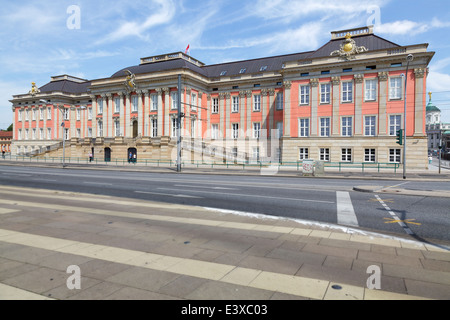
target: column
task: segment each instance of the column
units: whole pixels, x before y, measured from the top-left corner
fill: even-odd
[[[151,136],[150,135],[150,116],[149,118],[150,112],[150,92],[147,90],[145,90],[144,93],[144,128],[143,135],[147,137]]]
[[[42,139],[45,140],[46,140],[47,134],[47,105],[44,105],[42,106],[43,110],[43,117],[44,115],[43,124],[43,135]],[[13,130],[13,134],[15,131],[16,130]],[[13,138],[14,140],[14,137]]]
[[[337,76],[336,77],[332,77],[332,136],[340,136],[340,124],[339,126],[340,119],[339,115],[340,95],[340,78],[341,77]]]
[[[125,96],[125,111],[126,109],[125,116],[125,137],[130,138],[132,138],[131,118],[131,95],[130,93],[126,93]]]
[[[378,74],[379,80],[379,112],[378,117],[379,129],[378,136],[387,136],[388,134],[387,129],[388,131],[387,124],[387,113],[386,115],[387,110],[388,88],[387,84],[388,76],[388,72],[381,72]]]
[[[424,107],[426,103],[425,101],[424,88],[424,80],[426,69],[424,68],[418,68],[414,70],[415,78],[415,99],[414,122],[414,136],[425,136],[424,129],[424,125],[423,121],[425,116],[424,111]],[[411,97],[410,93],[407,97]]]
[[[119,117],[120,125],[120,132],[121,136],[124,136],[125,134],[124,126],[125,124],[125,103],[124,98],[125,94],[124,92],[120,92],[118,93],[119,97],[120,101],[119,100],[120,106],[120,119]]]
[[[113,106],[113,96],[110,92],[106,95],[107,99],[106,108],[107,130],[105,137],[112,137],[114,136],[113,131],[113,111],[114,113]]]
[[[311,116],[311,136],[316,138],[319,134],[319,132],[318,125],[319,127],[318,110],[319,101],[318,98],[318,93],[319,79],[317,78],[312,78],[314,79],[310,79],[310,94]]]
[[[266,132],[267,134],[267,102],[268,90],[266,89],[262,89],[261,92],[261,111],[262,115],[261,126],[261,133]],[[261,135],[262,139],[264,136],[265,135]]]
[[[246,92],[244,91],[240,91],[239,94],[239,110],[240,116],[239,131],[239,138],[241,139],[245,138],[245,113],[246,109],[245,106],[246,106],[245,102]]]
[[[230,139],[231,141],[232,137],[232,133],[230,120],[231,112],[231,94],[232,93],[229,92],[225,93],[225,111],[224,109],[225,117],[225,123],[224,136],[227,140]]]
[[[168,88],[163,88],[164,93],[165,97],[164,114],[164,136],[170,137],[170,120],[171,122],[170,115],[170,104],[169,106],[170,101],[169,97],[170,93],[170,89]]]
[[[225,103],[224,101],[225,97],[225,93],[219,93],[219,114],[220,118],[219,125],[219,139],[221,138],[225,138],[225,132],[226,132],[223,127],[224,127],[224,115],[225,109],[224,105]]]
[[[190,122],[191,114],[191,106],[190,104],[192,103],[191,99],[192,89],[190,88],[186,88],[185,93],[184,95],[184,90],[183,88],[182,98],[182,102],[181,109],[182,107],[182,112],[184,112],[185,116],[183,123],[185,124],[184,127],[184,131],[185,135],[190,136],[191,132],[190,128],[191,126]]]
[[[162,96],[163,92],[162,88],[158,88],[156,89],[157,95],[157,99],[158,103],[157,108],[157,120],[158,132],[158,136],[163,136],[164,134],[163,129],[164,131],[164,125],[163,110],[162,105],[163,107],[162,100]]]
[[[252,100],[251,102],[252,96],[252,91],[249,90],[245,92],[246,96],[246,127],[245,129],[247,139],[252,137],[251,113],[252,115]]]
[[[76,108],[73,106],[71,106],[69,110],[70,110],[69,116],[70,122],[69,120],[70,126],[70,138],[78,137],[76,135]]]
[[[275,90],[274,88],[270,88],[268,91],[269,96],[269,100],[268,119],[268,128],[269,130],[268,137],[272,137],[272,131],[274,128],[274,113],[276,108],[275,103]]]
[[[207,133],[205,137],[206,138],[210,139],[211,137],[211,123],[212,105],[212,99],[210,94],[208,94],[207,97],[207,117],[207,128],[206,133]]]
[[[354,100],[355,108],[355,136],[359,136],[363,135],[363,117],[362,113],[363,91],[363,87],[364,75],[362,74],[355,74],[354,76],[355,82],[354,80],[355,85],[354,96],[355,102]]]
[[[144,93],[142,90],[139,90],[135,93],[137,93],[138,101],[138,117],[137,121],[138,127],[138,136],[142,136],[143,132],[143,102],[142,100]]]
[[[291,81],[285,81],[284,84],[284,89],[285,87],[284,94],[285,103],[284,114],[284,136],[286,137],[290,137],[291,135],[291,100],[291,88],[292,84]]]
[[[202,105],[203,97],[203,93],[199,91],[198,94],[198,104],[199,108],[197,110],[198,117],[197,130],[197,137],[201,139],[203,139],[203,125],[202,116],[203,112]]]

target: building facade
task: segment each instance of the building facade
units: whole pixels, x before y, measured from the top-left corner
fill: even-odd
[[[9,131],[0,131],[0,148],[1,152],[10,153],[11,151],[11,143],[13,136],[13,132]]]
[[[439,152],[439,147],[445,148],[446,144],[444,142],[444,132],[450,132],[450,123],[442,123],[441,118],[441,110],[432,103],[432,92],[429,93],[430,97],[429,102],[426,108],[426,130],[428,138],[428,153],[437,156]]]
[[[404,127],[404,107],[406,98],[406,126],[408,157],[407,166],[413,168],[426,168],[428,151],[426,129],[426,82],[429,64],[434,54],[427,51],[428,44],[401,46],[375,35],[371,27],[332,32],[331,41],[315,51],[211,65],[207,65],[181,52],[157,56],[142,58],[139,65],[123,69],[104,79],[86,80],[65,75],[52,78],[51,82],[39,88],[34,85],[29,93],[13,96],[14,135],[12,152],[16,154],[32,153],[43,157],[60,153],[62,139],[66,139],[67,157],[87,157],[89,153],[106,160],[127,158],[130,152],[142,159],[176,159],[178,90],[181,90],[183,153],[183,160],[247,162],[251,161],[294,162],[310,159],[333,162],[380,163],[399,163],[403,162],[402,147],[396,143],[396,132]],[[415,60],[408,63],[406,57],[412,54]],[[182,85],[178,88],[178,75],[181,75]],[[405,91],[405,74],[408,80]]]

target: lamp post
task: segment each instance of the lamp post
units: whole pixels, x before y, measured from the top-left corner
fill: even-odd
[[[406,59],[407,61],[406,73],[405,78],[404,99],[404,124],[403,151],[403,179],[406,179],[406,141],[407,135],[406,131],[407,121],[406,122],[407,114],[407,90],[408,74],[409,64],[414,60],[414,56],[411,54],[409,54]]]

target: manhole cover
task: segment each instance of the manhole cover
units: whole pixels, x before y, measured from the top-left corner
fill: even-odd
[[[333,285],[332,288],[336,290],[340,290],[343,288],[339,285]]]

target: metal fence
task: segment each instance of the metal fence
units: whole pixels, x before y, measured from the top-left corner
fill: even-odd
[[[303,172],[303,161],[289,162],[280,162],[246,161],[242,162],[230,161],[212,161],[190,160],[188,161],[182,161],[182,168],[205,168],[240,169],[244,170],[249,169],[253,169],[274,168],[278,170],[291,170]],[[176,160],[135,159],[111,159],[109,162],[102,159],[95,158],[91,160],[87,157],[80,158],[74,157],[64,157],[65,164],[89,164],[96,165],[119,166],[133,165],[153,167],[176,167]],[[396,173],[402,164],[396,163],[376,163],[354,162],[321,162],[325,170],[329,170],[341,172],[346,171],[358,171],[362,172],[369,171],[375,172],[390,171]],[[11,161],[35,163],[49,163],[54,164],[63,163],[63,157],[43,157],[43,158],[24,156],[13,156],[9,154],[2,159]]]

